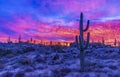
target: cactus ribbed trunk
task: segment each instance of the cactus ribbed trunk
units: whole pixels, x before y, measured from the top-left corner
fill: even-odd
[[[79,40],[81,40],[80,43],[80,63],[81,71],[84,71],[84,51],[82,46],[83,40],[84,42],[83,33],[83,15],[81,13],[80,22],[80,31],[79,29],[80,33],[80,34],[79,38],[80,36]]]
[[[80,50],[80,66],[81,70],[79,71],[84,72],[85,71],[84,66],[85,68],[84,59],[85,57],[84,50]]]

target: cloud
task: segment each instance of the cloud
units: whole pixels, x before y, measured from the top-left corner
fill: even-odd
[[[120,1],[112,0],[45,0],[6,0],[0,0],[0,31],[1,37],[7,38],[9,36],[14,39],[17,39],[20,33],[22,36],[22,38],[26,40],[32,37],[33,38],[39,40],[39,39],[46,40],[68,40],[66,41],[72,40],[73,42],[75,34],[76,35],[79,34],[78,28],[79,26],[79,18],[80,12],[83,12],[84,14],[84,22],[86,25],[86,20],[89,19],[91,20],[90,27],[89,31],[91,32],[91,38],[94,39],[101,39],[101,37],[105,37],[108,40],[113,38],[113,34],[115,35],[114,37],[116,38],[120,38],[119,34],[120,28],[118,27],[120,23],[119,22],[120,16],[119,9],[120,11],[119,4],[120,6]],[[105,36],[108,35],[107,37]]]

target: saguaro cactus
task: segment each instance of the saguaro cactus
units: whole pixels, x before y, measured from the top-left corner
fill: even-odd
[[[21,35],[19,35],[18,42],[21,43]]]
[[[114,44],[115,47],[117,45],[117,41],[115,37]]]
[[[50,46],[54,45],[53,44],[52,40],[51,42],[50,40]]]
[[[33,41],[32,37],[31,39],[30,37],[30,43],[34,42]]]
[[[88,30],[89,26],[89,20],[87,21],[87,25],[85,29],[83,29],[83,13],[81,13],[80,18],[80,23],[79,27],[80,35],[78,36],[76,36],[76,41],[77,47],[80,51],[80,71],[83,72],[85,71],[84,67],[85,67],[84,63],[84,59],[85,55],[84,50],[87,49],[89,43],[90,37],[90,33],[88,31],[87,36],[87,41],[84,40],[84,32]]]
[[[12,42],[10,37],[9,35],[7,42],[10,43]]]
[[[36,44],[36,40],[34,40],[33,43]]]
[[[120,46],[120,40],[118,43],[118,46]]]
[[[105,41],[103,37],[102,38],[102,44],[105,44]]]

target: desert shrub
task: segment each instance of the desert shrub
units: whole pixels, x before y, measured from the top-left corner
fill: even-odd
[[[54,45],[56,46],[51,46],[52,50],[56,52],[62,53],[63,49],[62,51],[63,47],[59,45]]]
[[[108,73],[108,77],[120,77],[120,74],[118,73]]]
[[[32,64],[32,61],[29,57],[25,56],[19,59],[19,63],[23,65],[28,65]]]
[[[24,48],[23,51],[24,52],[30,52],[35,50],[35,48],[30,46],[28,46]]]
[[[42,63],[40,62],[45,63],[46,57],[45,59],[44,55],[41,55],[39,54],[35,56],[35,61],[39,62]]]
[[[105,50],[105,53],[113,53],[115,51],[110,49],[109,50]]]
[[[18,71],[17,73],[16,71],[15,77],[25,77],[25,73],[22,71]]]
[[[12,74],[14,73],[10,72],[6,71],[8,72],[3,73],[2,77],[12,77],[14,75]]]
[[[0,69],[3,69],[5,66],[3,63],[0,63]]]
[[[75,43],[70,43],[70,47],[77,47],[76,43],[74,42]]]
[[[63,77],[67,75],[67,74],[71,72],[71,69],[67,68],[63,68],[59,69],[55,69],[51,71],[53,72],[55,77]]]
[[[117,66],[111,65],[108,67],[113,70],[116,70],[117,68]]]
[[[89,74],[85,74],[84,77],[90,77],[90,75]]]
[[[52,56],[52,60],[56,60],[60,59],[60,56],[57,54],[56,54]]]
[[[51,53],[53,54],[49,55],[47,61],[48,59],[48,64],[53,65],[60,64],[64,62],[63,57],[64,56],[57,54],[59,53]]]
[[[1,53],[0,51],[0,56],[5,56],[12,53],[12,50],[8,49],[0,49]]]
[[[5,66],[4,62],[1,60],[0,61],[0,69],[3,69]]]
[[[45,48],[47,47],[39,47],[38,49],[37,47],[37,52],[38,50],[39,54],[49,54],[49,52],[47,51],[50,51]]]
[[[34,70],[34,68],[30,66],[26,66],[28,67],[25,67],[24,71],[27,72],[33,72]]]

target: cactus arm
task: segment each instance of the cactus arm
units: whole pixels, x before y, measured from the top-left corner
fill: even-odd
[[[79,26],[80,30],[79,30],[81,34],[82,32],[80,31],[83,31],[83,13],[81,13],[80,18],[80,28]]]
[[[79,44],[78,36],[75,36],[77,48],[80,49]]]
[[[88,19],[87,24],[87,25],[85,29],[83,30],[84,32],[88,30],[90,21]]]
[[[88,49],[87,48],[89,44],[90,37],[90,33],[88,31],[87,35],[87,39],[86,43],[84,47],[84,49]]]
[[[87,44],[86,43],[85,39],[83,42],[83,45]]]

